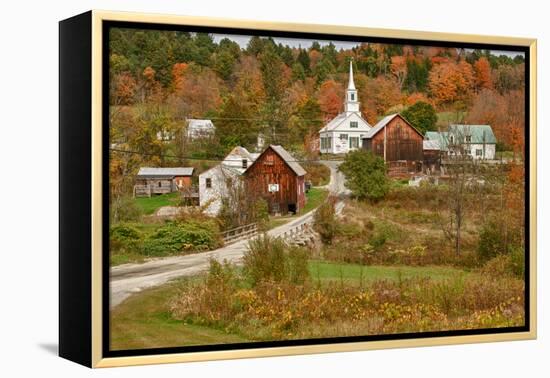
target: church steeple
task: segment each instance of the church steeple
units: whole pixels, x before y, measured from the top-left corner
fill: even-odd
[[[348,87],[346,91],[345,110],[346,113],[359,112],[359,103],[357,93],[354,82],[353,75],[353,62],[354,61],[350,60],[350,67],[349,80]]]

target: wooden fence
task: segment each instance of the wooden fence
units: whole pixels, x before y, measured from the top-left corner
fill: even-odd
[[[256,223],[252,223],[245,225],[241,226],[222,232],[222,236],[225,244],[230,244],[237,241],[254,235],[258,233],[258,228]]]

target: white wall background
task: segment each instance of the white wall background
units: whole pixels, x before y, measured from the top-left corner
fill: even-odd
[[[549,95],[550,33],[545,2],[536,0],[494,1],[469,0],[428,2],[419,0],[369,1],[364,0],[328,1],[307,1],[285,0],[247,2],[243,0],[154,0],[111,0],[56,2],[16,0],[3,2],[0,26],[0,104],[1,204],[0,252],[0,375],[5,377],[36,376],[79,377],[83,376],[180,377],[302,377],[306,376],[435,377],[548,377],[550,348],[547,311],[549,280],[547,251],[550,210],[548,197],[549,185],[547,172],[539,169],[539,339],[534,341],[407,349],[155,366],[91,371],[56,357],[57,331],[57,207],[58,21],[90,9],[103,9],[225,17],[277,21],[318,23],[480,34],[534,37],[539,38],[539,146],[549,144],[548,111]],[[549,148],[540,148],[539,167],[549,164]]]

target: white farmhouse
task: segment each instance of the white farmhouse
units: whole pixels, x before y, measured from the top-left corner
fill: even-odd
[[[211,136],[215,133],[215,127],[211,120],[205,119],[187,119],[187,138],[190,140],[198,139]]]
[[[357,91],[354,84],[352,62],[350,62],[350,68],[349,81],[344,106],[344,112],[340,113],[319,131],[320,137],[320,153],[344,154],[352,150],[361,148],[361,140],[372,127],[361,115]]]
[[[477,160],[491,160],[495,159],[496,151],[496,145],[497,141],[490,125],[475,125],[453,124],[449,126],[447,131],[441,132],[434,132],[432,131],[426,132],[425,139],[429,141],[434,141],[438,142],[442,153],[447,156],[466,154]]]
[[[201,207],[205,207],[204,211],[208,214],[214,216],[218,214],[221,208],[223,198],[228,196],[231,185],[241,185],[240,177],[255,159],[254,155],[250,153],[243,147],[237,146],[229,153],[221,163],[199,175],[199,202]]]

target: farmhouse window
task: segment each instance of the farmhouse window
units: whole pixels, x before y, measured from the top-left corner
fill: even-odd
[[[465,137],[467,143],[470,143],[471,141],[471,135],[467,135],[466,138]]]
[[[358,128],[358,122],[356,121],[351,121],[350,124],[350,128]]]
[[[358,148],[359,146],[359,138],[357,137],[350,137],[349,140],[349,144],[350,148]]]
[[[158,182],[158,187],[161,187],[162,185],[161,181]]]
[[[347,140],[348,138],[348,134],[340,134],[339,136],[340,140]]]
[[[450,142],[451,144],[454,143],[454,136],[451,135],[450,138]]]
[[[205,182],[206,186],[206,188],[211,188],[212,186],[212,179],[210,178],[206,178]]]
[[[245,169],[247,168],[247,163],[248,163],[247,159],[242,159],[242,168]]]
[[[483,156],[483,150],[481,149],[476,149],[476,156]]]

